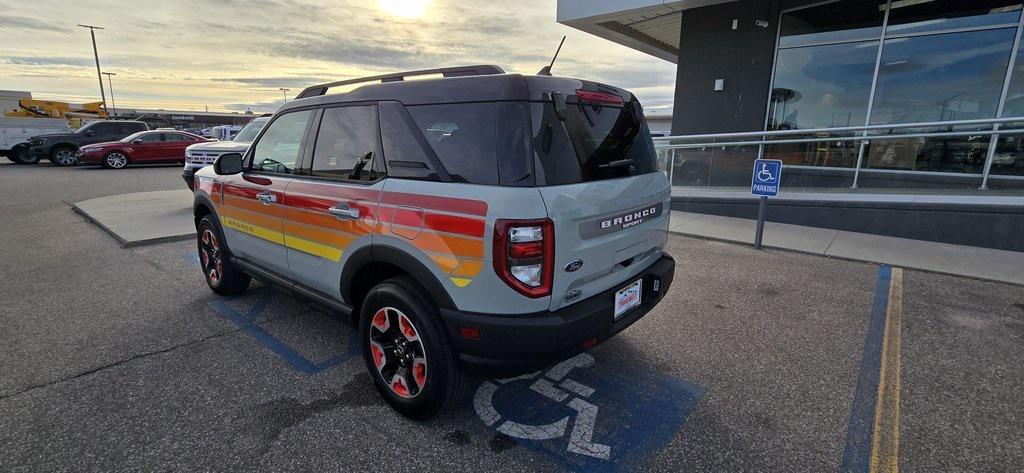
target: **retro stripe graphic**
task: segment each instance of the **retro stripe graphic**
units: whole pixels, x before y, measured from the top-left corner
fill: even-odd
[[[391,235],[406,239],[412,245],[423,252],[458,287],[467,287],[483,268],[487,206],[486,202],[467,199],[440,197],[398,192],[387,192],[323,184],[293,181],[288,187],[286,196],[277,191],[279,205],[273,210],[253,199],[259,190],[224,185],[222,202],[215,202],[224,226],[289,248],[336,262],[340,261],[346,248],[357,239],[372,234]],[[360,219],[339,220],[327,211],[340,201],[349,201],[352,208],[359,209]]]

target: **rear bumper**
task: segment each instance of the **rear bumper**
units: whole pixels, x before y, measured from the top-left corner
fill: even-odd
[[[672,257],[666,255],[637,275],[606,291],[559,310],[519,315],[470,313],[444,308],[440,310],[449,334],[459,353],[460,359],[473,371],[510,375],[540,368],[580,353],[613,336],[641,318],[660,302],[669,289],[673,279],[675,263]],[[619,320],[613,320],[614,293],[639,278],[643,278],[641,305],[622,315]],[[472,340],[461,337],[460,327],[480,329],[480,340]]]

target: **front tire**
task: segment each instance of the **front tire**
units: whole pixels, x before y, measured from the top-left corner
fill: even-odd
[[[112,151],[105,156],[102,162],[103,166],[109,169],[122,169],[126,167],[128,163],[128,157],[123,153],[119,151]]]
[[[16,145],[8,152],[7,159],[17,164],[35,164],[39,161],[39,157],[30,152],[30,147],[26,144],[22,143],[17,145]]]
[[[416,420],[427,420],[455,406],[464,396],[467,379],[435,306],[415,281],[408,277],[397,277],[382,282],[369,291],[361,307],[359,335],[363,343],[363,357],[378,392],[391,407],[403,415]]]
[[[52,148],[49,156],[51,163],[55,166],[62,167],[73,166],[77,164],[77,158],[75,154],[76,150],[74,147],[63,145]]]
[[[243,272],[230,261],[230,253],[224,243],[223,234],[219,226],[213,216],[207,215],[202,218],[197,226],[197,244],[201,268],[208,286],[216,293],[223,296],[237,295],[245,292],[251,281],[251,277]]]

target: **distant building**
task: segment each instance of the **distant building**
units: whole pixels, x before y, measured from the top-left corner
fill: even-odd
[[[122,119],[134,119],[144,121],[152,128],[169,127],[181,129],[201,129],[218,125],[244,125],[257,116],[253,113],[188,111],[157,109],[133,109],[118,107],[113,118]]]

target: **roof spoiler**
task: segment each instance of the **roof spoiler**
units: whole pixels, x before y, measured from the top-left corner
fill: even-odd
[[[470,66],[462,66],[401,72],[347,80],[311,86],[306,88],[296,96],[296,99],[325,95],[328,89],[341,86],[361,83],[376,82],[385,83],[403,81],[408,77],[436,74],[440,74],[444,77],[457,77],[502,74],[506,72],[497,65],[472,65]]]

